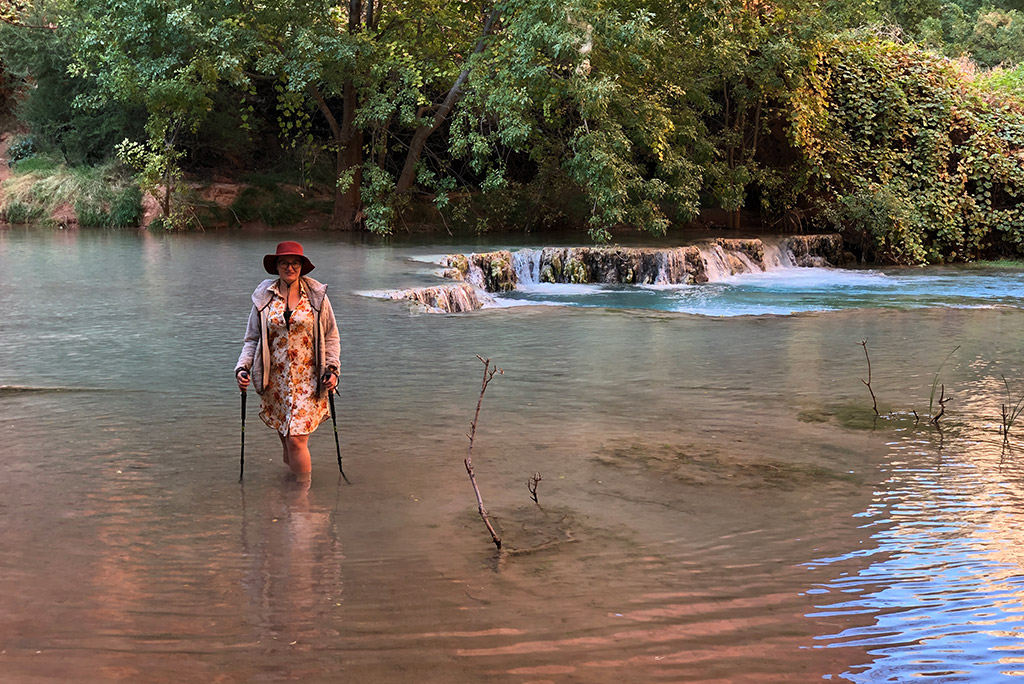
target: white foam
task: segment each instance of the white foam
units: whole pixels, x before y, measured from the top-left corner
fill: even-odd
[[[552,283],[533,283],[520,281],[516,289],[521,292],[563,296],[584,295],[593,295],[605,288],[600,284],[574,284]]]
[[[410,261],[435,265],[439,266],[443,265],[444,260],[451,254],[449,252],[444,254],[407,255],[406,258]]]

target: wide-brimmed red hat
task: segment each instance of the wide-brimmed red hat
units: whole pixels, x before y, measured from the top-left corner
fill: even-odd
[[[275,254],[268,254],[264,256],[263,263],[266,271],[271,274],[278,275],[277,264],[278,257],[283,256],[297,256],[301,258],[302,264],[300,274],[305,275],[312,271],[315,267],[309,259],[304,255],[302,246],[299,242],[293,241],[285,241],[278,243]]]

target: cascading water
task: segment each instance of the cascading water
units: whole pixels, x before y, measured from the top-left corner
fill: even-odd
[[[530,284],[535,284],[539,282],[543,250],[528,248],[524,248],[512,253],[513,266],[519,282]]]
[[[776,237],[770,240],[721,238],[694,245],[668,248],[624,247],[551,247],[436,256],[417,260],[445,267],[443,275],[451,280],[402,291],[367,292],[368,296],[410,300],[429,311],[458,312],[479,308],[536,305],[667,311],[710,316],[780,315],[837,309],[1006,306],[1017,307],[1024,298],[1024,274],[997,269],[934,267],[923,271],[900,269],[850,269],[830,267],[843,262],[842,241],[834,235]]]
[[[796,267],[793,253],[787,248],[776,242],[764,242],[763,247],[765,270],[776,270],[784,268],[792,268]]]
[[[686,296],[687,289],[707,283],[741,283],[769,271],[792,270],[799,266],[828,266],[843,259],[842,242],[838,235],[788,236],[767,242],[759,239],[718,239],[694,245],[664,248],[628,247],[550,247],[451,255],[431,261],[444,267],[443,276],[459,282],[369,295],[416,302],[430,312],[459,312],[484,307],[541,304],[643,308],[727,315],[721,310],[693,310],[694,301],[720,296],[721,290],[705,290],[700,296]],[[771,307],[765,310],[730,312],[735,313],[769,313],[792,312]],[[747,276],[735,281],[737,275]]]
[[[797,267],[797,261],[789,243],[767,242],[760,240],[722,240],[685,247],[656,249],[640,248],[551,247],[540,249],[524,248],[514,252],[490,252],[495,258],[512,262],[517,285],[533,286],[542,283],[616,283],[642,285],[667,285],[721,281],[734,275]],[[478,286],[484,281],[480,265],[489,261],[488,254],[472,256],[465,261],[470,266],[465,279]],[[828,265],[828,260],[822,257],[815,265]]]
[[[465,275],[465,281],[476,287],[482,289],[486,289],[486,279],[482,268],[471,259],[468,264],[467,271]]]

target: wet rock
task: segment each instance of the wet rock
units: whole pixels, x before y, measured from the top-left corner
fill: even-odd
[[[514,290],[518,282],[518,278],[513,265],[512,253],[506,250],[487,253],[474,254],[469,257],[471,264],[482,272],[483,288],[490,292],[501,292]]]
[[[733,255],[745,255],[751,262],[760,266],[763,268],[765,255],[763,242],[759,239],[735,239],[719,238],[714,241]]]
[[[446,269],[442,272],[444,277],[454,280],[466,280],[470,269],[470,263],[466,256],[462,254],[451,254],[442,259],[441,264]]]
[[[465,255],[461,254],[448,255],[442,260],[441,265],[447,267],[445,273],[445,277],[449,277],[457,280],[464,280],[468,274],[469,268],[469,261]],[[450,270],[453,275],[448,275]],[[454,275],[456,273],[460,274],[458,276]]]
[[[562,271],[562,261],[561,254],[557,253],[552,253],[550,259],[550,267],[551,269],[550,274],[552,279],[546,282],[556,283],[560,282]],[[564,253],[565,250],[560,250]]]
[[[799,266],[824,266],[845,263],[841,236],[835,235],[791,236],[767,245],[760,238],[738,239],[719,238],[703,244],[672,248],[552,247],[539,250],[526,249],[516,252],[502,251],[468,255],[451,255],[445,262],[452,270],[463,274],[463,279],[490,292],[514,290],[521,278],[526,282],[636,284],[697,284],[739,273],[760,272],[790,261]],[[780,250],[789,254],[783,261]]]
[[[847,257],[843,249],[843,241],[840,234],[820,234],[810,235],[790,236],[783,241],[784,246],[791,252],[795,264],[799,266],[812,267],[844,265],[847,261]]]
[[[566,282],[577,284],[591,282],[590,275],[590,271],[582,258],[574,257],[570,257],[565,264],[564,275]]]
[[[409,289],[387,293],[386,297],[395,300],[406,300],[414,302],[420,305],[429,313],[457,313],[481,309],[484,305],[494,302],[491,298],[479,292],[469,284],[463,282],[455,284]]]

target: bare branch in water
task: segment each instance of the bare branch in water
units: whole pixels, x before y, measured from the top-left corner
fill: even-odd
[[[527,480],[527,485],[532,499],[535,503],[539,503],[537,493],[537,489],[539,482],[543,479],[540,473],[537,472]]]
[[[873,401],[873,409],[876,417],[880,415],[877,406],[877,400],[871,386],[871,364],[866,344],[866,339],[860,343],[864,350],[867,363],[868,373],[868,380],[861,380],[868,389]]]
[[[940,418],[944,415],[945,411],[945,405],[950,399],[944,397],[944,384],[940,386],[940,397],[938,402],[940,409],[938,413],[931,421],[938,427]]]
[[[478,511],[491,536],[493,542],[498,550],[501,551],[501,539],[492,525],[484,505],[480,491],[476,481],[474,469],[472,463],[472,454],[481,406],[484,394],[490,382],[496,374],[503,375],[503,370],[491,365],[490,359],[485,359],[478,355],[476,356],[484,365],[482,384],[470,432],[467,436],[469,440],[467,455],[464,463],[472,485],[478,504]]]
[[[962,346],[958,344],[947,356],[936,371],[931,388],[929,404],[929,415],[933,415],[934,401],[935,390],[938,383],[938,379],[942,369],[955,352]],[[935,422],[934,417],[932,422]]]
[[[1017,419],[1024,410],[1024,394],[1020,397],[1014,405],[1010,405],[1012,398],[1008,382],[1004,376],[1001,376],[1006,390],[1007,404],[1001,405],[1002,413],[1002,420],[1004,441],[1008,441],[1010,431]]]

